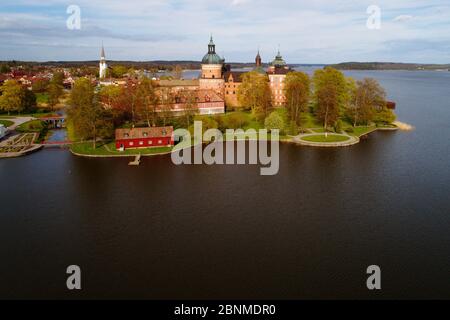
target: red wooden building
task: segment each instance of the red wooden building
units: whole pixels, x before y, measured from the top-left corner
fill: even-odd
[[[158,147],[173,146],[174,144],[173,127],[169,126],[165,127],[150,127],[142,128],[120,129],[116,129],[115,133],[116,143],[116,150],[122,150],[134,148],[141,148]]]

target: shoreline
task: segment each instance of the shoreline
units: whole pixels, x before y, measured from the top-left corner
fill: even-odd
[[[361,141],[361,137],[372,133],[378,131],[397,131],[401,129],[398,127],[379,127],[372,130],[359,136],[348,136],[352,138],[345,141],[339,142],[321,143],[323,142],[312,142],[296,140],[297,136],[291,136],[292,138],[288,140],[284,139],[278,141],[281,143],[291,144],[295,144],[300,146],[311,147],[318,147],[335,148],[352,146],[357,144]],[[117,154],[106,155],[84,154],[76,152],[69,148],[69,151],[75,156],[90,158],[133,158],[140,154],[141,157],[145,157],[160,156],[170,154],[174,151],[161,152],[152,154],[141,154],[137,151],[136,154],[131,154],[115,155]],[[264,141],[258,139],[235,139],[235,141]],[[345,135],[341,134],[337,134],[340,135]],[[191,148],[195,146],[191,146]],[[269,141],[271,140],[264,140]]]

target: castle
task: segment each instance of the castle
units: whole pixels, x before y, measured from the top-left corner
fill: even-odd
[[[185,92],[194,92],[196,107],[200,114],[211,114],[224,113],[226,108],[237,108],[241,107],[237,97],[238,89],[242,82],[242,76],[246,72],[238,71],[232,71],[230,65],[225,65],[225,60],[216,53],[215,44],[211,35],[208,46],[208,50],[201,62],[201,73],[199,79],[189,80],[157,80],[158,87],[160,92],[169,91],[175,96],[175,100],[170,102],[172,111],[176,113],[184,111],[187,108],[185,98]],[[268,76],[272,95],[272,103],[274,107],[281,106],[285,104],[284,87],[284,81],[287,73],[292,71],[283,59],[279,51],[267,70],[262,67],[262,60],[258,49],[255,61],[255,66],[252,70]],[[107,65],[105,59],[104,49],[102,45],[100,65],[100,79],[104,79],[106,75]]]

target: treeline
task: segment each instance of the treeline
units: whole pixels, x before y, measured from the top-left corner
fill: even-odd
[[[2,86],[0,86],[0,112],[2,112],[10,114],[11,112],[15,113],[32,112],[37,109],[37,94],[46,94],[49,106],[53,107],[57,105],[63,93],[63,89],[64,73],[55,73],[51,80],[43,79],[36,80],[32,85],[32,89],[30,90],[25,86],[15,80],[8,80],[4,82]]]
[[[340,70],[422,70],[441,70],[446,69],[450,70],[450,64],[423,64],[401,63],[377,62],[347,62],[331,65],[329,66]]]
[[[163,126],[173,123],[173,105],[180,102],[184,103],[184,110],[179,113],[177,119],[177,126],[189,127],[197,111],[196,105],[197,97],[195,92],[189,90],[173,93],[170,88],[157,86],[151,79],[143,78],[137,83],[131,82],[124,86],[105,86],[98,90],[88,78],[80,78],[75,81],[69,100],[68,119],[75,138],[82,141],[92,140],[95,149],[97,139],[108,139],[114,136],[114,128],[128,125],[132,127],[137,126]]]
[[[285,106],[287,110],[289,124],[283,124],[279,114],[273,112],[271,92],[268,76],[254,72],[249,72],[242,77],[242,83],[238,90],[238,98],[241,104],[248,107],[259,121],[264,121],[267,127],[276,128],[282,126],[287,127],[290,134],[297,134],[302,128],[306,113],[312,113],[323,126],[326,131],[332,129],[342,131],[342,121],[348,122],[353,125],[367,125],[373,122],[390,123],[395,120],[395,115],[386,105],[386,93],[376,80],[369,78],[357,81],[351,78],[346,78],[342,72],[330,67],[326,67],[322,69],[316,70],[312,78],[302,72],[294,71],[287,74],[284,84]]]

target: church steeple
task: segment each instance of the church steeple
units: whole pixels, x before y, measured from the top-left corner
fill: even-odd
[[[105,79],[106,77],[107,69],[108,67],[106,61],[105,52],[104,47],[102,42],[101,54],[99,66],[99,75],[100,79]]]
[[[262,64],[262,60],[260,55],[259,48],[257,54],[257,55],[255,59],[256,67],[260,67]]]

